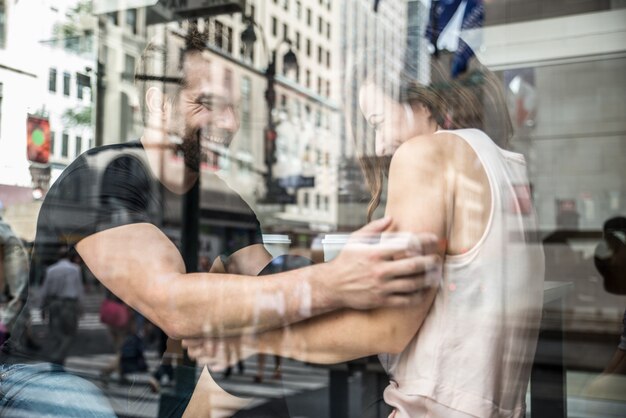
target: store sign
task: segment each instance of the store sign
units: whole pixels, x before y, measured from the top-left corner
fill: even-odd
[[[198,17],[217,14],[230,13],[241,11],[245,9],[245,0],[161,0],[160,3],[167,9],[172,10],[173,13],[183,18]]]
[[[94,0],[93,5],[93,14],[104,14],[122,10],[132,9],[153,6],[159,2],[159,0]]]
[[[29,115],[27,121],[27,157],[29,161],[43,164],[47,164],[49,160],[50,150],[50,129],[49,122],[47,119]]]
[[[147,7],[147,23],[150,24],[162,23],[189,18],[203,17],[207,16],[240,12],[245,10],[246,0],[95,0],[93,8],[95,14],[104,14],[122,10]]]

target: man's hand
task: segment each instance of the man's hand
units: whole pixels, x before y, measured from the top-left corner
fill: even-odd
[[[400,307],[419,303],[422,298],[421,291],[438,284],[441,274],[441,258],[436,254],[437,246],[437,238],[432,234],[404,234],[381,237],[381,233],[388,227],[391,221],[388,217],[369,224],[352,234],[344,248],[336,258],[328,263],[329,274],[326,280],[318,280],[319,284],[324,287],[328,297],[338,306],[356,309],[371,309],[381,307]]]

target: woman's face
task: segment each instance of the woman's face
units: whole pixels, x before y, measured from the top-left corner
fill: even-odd
[[[377,156],[391,156],[403,142],[416,136],[434,132],[430,111],[423,105],[413,106],[398,103],[385,94],[376,84],[369,82],[362,87],[359,94],[360,109],[369,125],[375,130],[375,150]]]

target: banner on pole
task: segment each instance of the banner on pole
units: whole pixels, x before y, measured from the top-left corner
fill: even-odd
[[[29,161],[44,164],[48,164],[50,153],[50,129],[49,122],[47,119],[29,115],[27,121],[27,156]]]

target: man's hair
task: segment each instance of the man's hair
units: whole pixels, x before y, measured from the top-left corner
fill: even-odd
[[[65,259],[70,257],[70,250],[67,246],[63,245],[57,249],[57,260]]]

